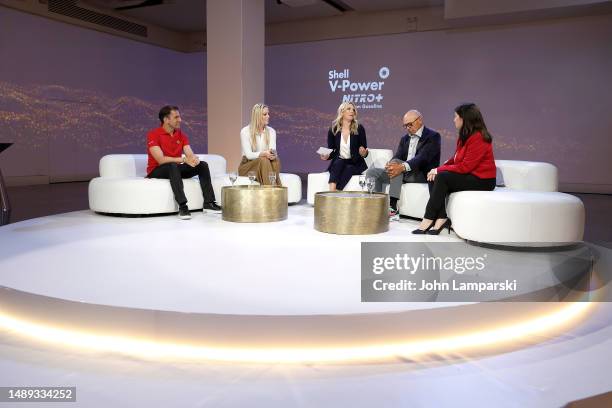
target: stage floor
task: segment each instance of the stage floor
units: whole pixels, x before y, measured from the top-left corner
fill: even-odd
[[[290,315],[333,314],[406,310],[414,306],[406,303],[360,303],[360,242],[415,242],[423,240],[422,236],[410,234],[419,222],[404,219],[390,224],[390,229],[387,233],[363,236],[336,235],[318,232],[313,227],[314,208],[307,205],[289,206],[289,219],[279,222],[255,224],[224,222],[220,214],[195,212],[189,221],[181,220],[175,215],[141,218],[124,218],[99,215],[87,210],[39,218],[8,225],[0,229],[0,267],[2,271],[0,285],[27,292],[63,299],[96,304],[158,310],[203,313],[273,315]],[[453,234],[444,233],[439,236],[426,236],[429,242],[464,242]],[[421,303],[418,308],[437,307],[439,303]]]
[[[288,221],[264,224],[239,224],[223,222],[219,214],[194,213],[191,221],[181,221],[175,215],[146,218],[117,218],[81,211],[28,220],[0,228],[0,286],[59,299],[120,308],[228,315],[305,316],[354,315],[380,317],[400,311],[465,305],[444,303],[360,303],[360,242],[414,242],[423,240],[467,244],[453,234],[423,237],[409,234],[419,224],[411,219],[392,223],[389,233],[365,236],[341,236],[319,233],[313,229],[313,208],[306,205],[290,206]],[[307,364],[226,363],[205,361],[158,361],[102,351],[56,347],[9,330],[0,330],[0,386],[77,386],[77,403],[56,403],[52,406],[114,407],[289,406],[390,406],[559,407],[569,401],[612,390],[609,370],[612,365],[612,303],[598,304],[586,318],[560,335],[519,344],[513,350],[476,357],[459,353],[440,355],[435,359],[347,365]],[[362,327],[364,335],[372,328]]]

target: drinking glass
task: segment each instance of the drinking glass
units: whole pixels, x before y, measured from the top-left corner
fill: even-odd
[[[249,171],[248,174],[247,174],[250,181],[250,183],[252,186],[256,179],[256,173],[253,171]]]
[[[276,184],[276,173],[272,172],[269,172],[269,176],[270,185],[275,186]]]
[[[375,184],[375,179],[372,177],[368,177],[366,180],[366,185],[369,193],[372,194]]]
[[[365,175],[359,175],[359,185],[362,191],[363,191],[366,184],[366,179]]]
[[[238,175],[237,177],[237,173],[233,172],[230,172],[229,174],[229,178],[232,184],[233,187],[234,185],[235,181],[236,182]]]

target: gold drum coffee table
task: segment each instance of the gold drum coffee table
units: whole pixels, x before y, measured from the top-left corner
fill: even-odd
[[[279,221],[287,219],[288,209],[288,196],[287,187],[251,185],[240,185],[238,186],[227,186],[222,188],[223,203],[222,214],[222,220],[233,222],[254,223],[270,222]]]
[[[389,230],[389,195],[381,193],[370,193],[355,191],[337,191],[335,192],[320,192],[315,195],[315,217],[314,226],[316,230],[327,233],[347,235],[361,235],[382,233]]]

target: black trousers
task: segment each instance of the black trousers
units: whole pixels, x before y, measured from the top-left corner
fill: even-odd
[[[211,203],[215,201],[215,197],[211,181],[210,171],[207,162],[201,161],[197,166],[193,167],[187,164],[167,163],[157,167],[147,176],[148,178],[169,179],[170,183],[176,201],[180,206],[187,204],[187,199],[184,193],[183,178],[191,178],[197,175],[198,176],[205,203]]]
[[[337,157],[330,166],[329,169],[330,175],[329,179],[329,183],[336,183],[336,188],[339,190],[343,190],[350,180],[353,175],[358,175],[362,173],[365,169],[358,165],[353,164],[350,160],[343,159],[339,157]]]
[[[496,178],[482,179],[470,174],[461,174],[450,172],[441,172],[436,175],[433,183],[430,181],[430,197],[426,207],[424,218],[435,220],[439,218],[447,218],[446,207],[446,199],[449,194],[454,192],[470,190],[489,191],[495,188]]]

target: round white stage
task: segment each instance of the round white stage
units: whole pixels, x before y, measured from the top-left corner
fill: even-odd
[[[360,242],[407,242],[419,240],[465,243],[454,235],[419,237],[409,234],[418,222],[405,219],[391,224],[389,233],[367,236],[335,236],[314,231],[312,207],[290,206],[288,221],[268,224],[235,224],[221,221],[221,215],[196,213],[191,221],[180,221],[175,215],[147,218],[115,218],[82,211],[24,221],[0,228],[0,371],[5,385],[76,385],[78,406],[96,407],[115,406],[237,406],[336,405],[375,406],[384,401],[400,405],[454,406],[459,401],[472,401],[472,406],[553,406],[608,390],[612,386],[606,374],[612,360],[610,307],[605,304],[487,303],[361,303],[360,298]],[[322,364],[337,361],[351,365]],[[509,258],[525,255],[509,252]]]
[[[518,341],[535,342],[578,323],[591,309],[592,303],[522,303],[361,302],[361,242],[453,242],[469,246],[455,235],[419,236],[410,234],[418,222],[406,220],[391,223],[388,233],[364,236],[331,235],[313,229],[313,207],[301,205],[290,207],[287,221],[257,224],[223,222],[219,213],[196,213],[190,222],[172,216],[133,218],[111,217],[83,211],[35,219],[0,228],[0,326],[34,338],[70,347],[91,347],[97,350],[139,355],[149,358],[180,358],[238,362],[339,363],[398,361],[452,352],[492,353],[518,346]],[[544,256],[545,271],[555,268]]]
[[[417,221],[405,220],[391,223],[389,233],[363,236],[336,235],[317,232],[313,227],[313,208],[305,205],[289,206],[289,219],[279,222],[255,224],[223,222],[220,214],[195,212],[189,221],[180,220],[174,215],[140,218],[111,217],[84,211],[41,218],[9,225],[1,229],[0,285],[39,295],[93,304],[179,312],[251,315],[299,315],[363,313],[396,311],[451,305],[435,303],[362,303],[360,287],[360,242],[402,242],[419,241],[424,238],[410,234],[418,225]],[[453,234],[444,233],[439,236],[426,236],[428,241],[463,242]]]

